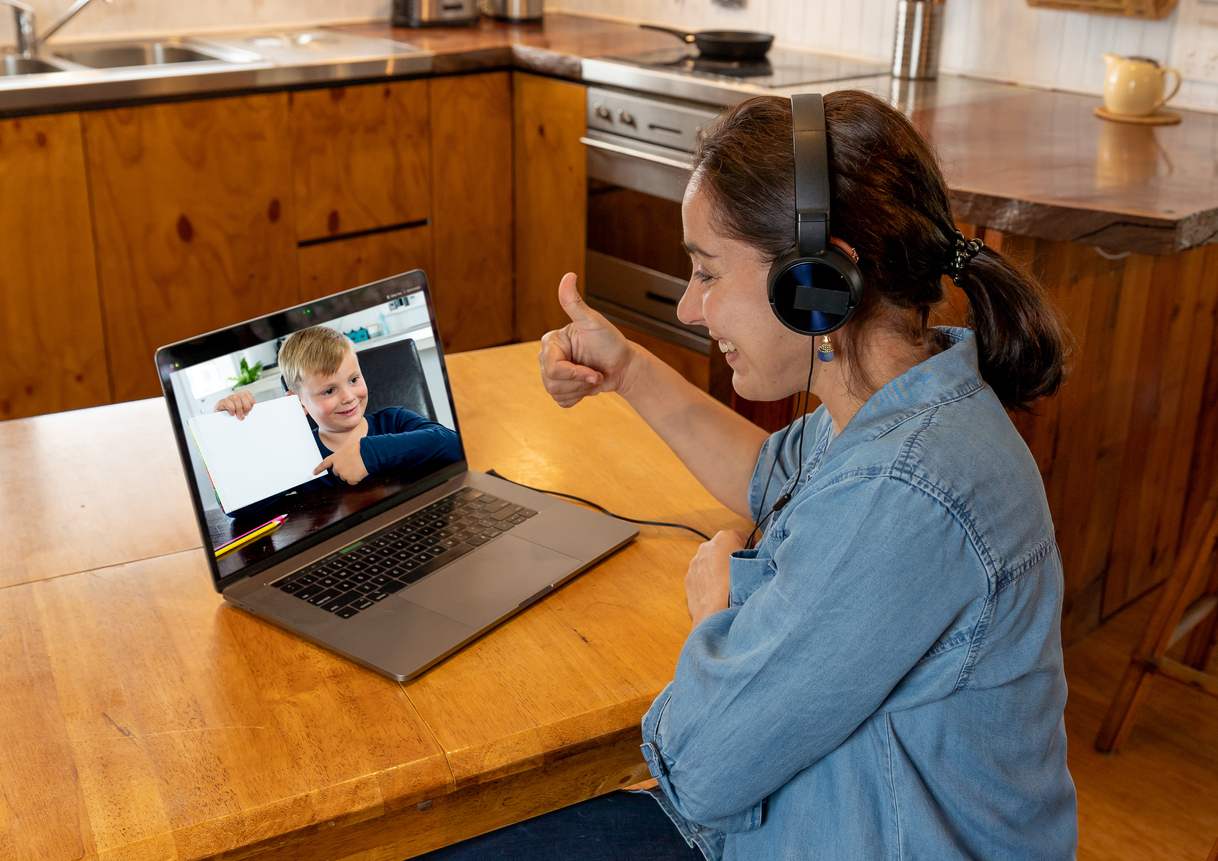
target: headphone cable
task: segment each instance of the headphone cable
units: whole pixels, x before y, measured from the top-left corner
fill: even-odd
[[[777,446],[778,451],[771,465],[763,491],[759,499],[755,524],[746,543],[746,547],[752,547],[754,537],[769,518],[787,504],[791,498],[791,493],[785,493],[780,496],[765,517],[760,519],[760,509],[768,491],[777,461],[790,429],[795,423],[794,417],[792,422],[785,428]],[[798,471],[802,470],[803,459],[802,454],[806,425],[806,418],[810,395],[810,388],[816,353],[814,335],[807,382],[803,391],[796,396],[795,412],[799,414],[798,420],[801,425],[798,454]]]
[[[680,529],[688,531],[697,535],[706,541],[710,541],[711,537],[693,527],[683,524],[657,521],[634,519],[616,514],[598,504],[574,495],[538,488],[515,481],[500,474],[492,468],[486,474],[533,491],[572,500],[588,506],[616,519],[635,524],[648,525]]]
[[[776,447],[777,451],[768,473],[766,482],[758,501],[757,510],[754,519],[754,526],[746,542],[746,547],[752,547],[754,536],[774,512],[774,508],[763,517],[761,515],[761,507],[766,497],[777,464],[778,458],[788,435],[795,422],[794,415],[791,422],[785,427]],[[801,397],[798,393],[794,409],[794,413],[799,413],[801,406]]]

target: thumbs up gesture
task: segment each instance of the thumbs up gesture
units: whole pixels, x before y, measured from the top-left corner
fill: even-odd
[[[587,396],[603,392],[620,391],[628,379],[631,362],[635,354],[626,338],[599,313],[585,304],[578,291],[574,273],[567,273],[559,284],[558,299],[571,322],[561,329],[545,333],[539,357],[545,389],[561,407],[571,407]]]

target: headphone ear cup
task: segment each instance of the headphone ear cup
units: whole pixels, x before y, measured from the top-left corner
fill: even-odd
[[[822,335],[835,331],[845,324],[859,303],[862,293],[862,277],[855,260],[835,246],[831,245],[819,255],[802,257],[796,252],[780,257],[771,267],[769,279],[769,301],[778,319],[788,328],[805,335]]]

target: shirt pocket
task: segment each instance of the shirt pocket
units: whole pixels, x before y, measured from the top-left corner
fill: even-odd
[[[770,556],[757,556],[757,550],[741,550],[732,554],[729,561],[730,586],[729,591],[729,606],[740,606],[758,589],[772,579],[776,572]]]

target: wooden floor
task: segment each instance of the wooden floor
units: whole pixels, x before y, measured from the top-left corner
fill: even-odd
[[[1127,741],[1118,754],[1100,754],[1093,749],[1094,738],[1133,646],[1139,637],[1160,591],[1155,591],[1104,624],[1099,630],[1065,650],[1069,695],[1066,711],[1070,769],[1079,795],[1080,861],[1204,861],[1218,836],[1218,700],[1163,678],[1156,678]],[[1218,671],[1218,656],[1208,669]]]

